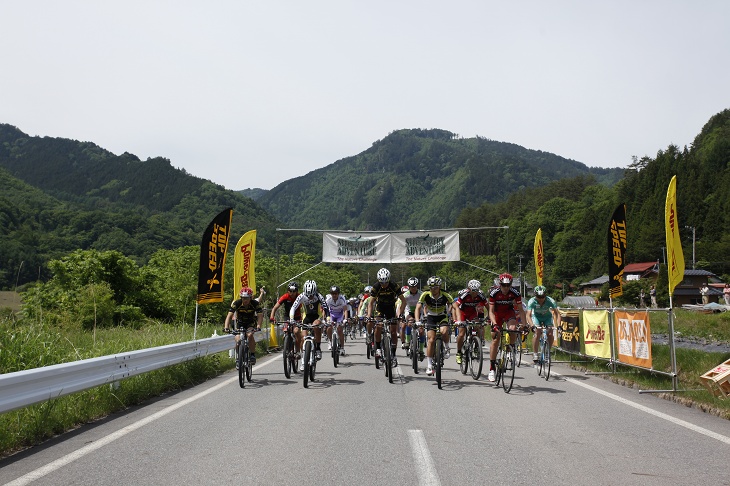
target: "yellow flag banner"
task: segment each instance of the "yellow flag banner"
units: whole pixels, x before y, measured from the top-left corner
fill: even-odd
[[[582,316],[583,324],[582,328],[585,351],[585,355],[605,358],[611,358],[611,348],[609,327],[608,312],[605,310],[583,310]]]
[[[644,311],[633,312],[619,311],[615,311],[614,316],[615,335],[618,341],[618,360],[623,363],[646,368],[652,368],[651,342],[651,336],[649,318],[648,312]]]
[[[534,242],[534,257],[535,261],[536,275],[537,285],[542,285],[544,273],[544,261],[543,244],[541,232],[541,227],[537,231]]]
[[[234,256],[234,293],[233,298],[236,299],[242,287],[250,287],[254,292],[254,296],[257,295],[255,279],[255,257],[256,235],[256,230],[251,230],[244,234],[239,240],[236,246]]]
[[[665,226],[668,266],[669,294],[673,294],[674,288],[684,279],[685,265],[678,225],[678,221],[676,201],[676,174],[671,180],[668,188],[665,206]]]

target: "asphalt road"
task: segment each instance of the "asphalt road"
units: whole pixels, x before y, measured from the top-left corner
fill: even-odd
[[[336,370],[326,352],[318,367],[317,381],[303,389],[300,374],[286,380],[279,354],[260,360],[254,369],[253,382],[241,389],[233,372],[79,429],[0,462],[0,484],[104,485],[133,484],[178,485],[194,484],[367,485],[387,483],[395,485],[480,484],[597,484],[601,485],[730,484],[727,465],[730,454],[730,422],[599,378],[585,375],[556,363],[549,381],[539,378],[531,365],[518,368],[513,390],[508,394],[484,380],[461,375],[453,357],[447,361],[444,389],[439,390],[433,377],[412,374],[400,349],[401,365],[393,385],[365,356],[362,339],[346,346],[348,353]]]

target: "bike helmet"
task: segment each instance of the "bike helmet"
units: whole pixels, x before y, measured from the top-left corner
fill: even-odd
[[[390,281],[391,274],[390,273],[386,268],[381,268],[377,273],[377,280],[381,283],[386,283]]]
[[[293,281],[289,283],[288,288],[289,292],[298,292],[299,286],[299,284],[295,281]]]
[[[307,280],[304,284],[304,293],[307,297],[311,297],[315,295],[317,292],[317,285],[315,281],[313,280]]]
[[[536,297],[541,297],[546,296],[546,287],[542,286],[543,285],[539,285],[534,288],[534,293]]]
[[[367,295],[368,294],[372,293],[373,289],[373,287],[369,285],[364,287],[364,291]]]
[[[403,286],[401,289],[401,293],[406,293],[410,291],[409,286]]]
[[[253,295],[253,291],[251,288],[247,287],[242,287],[239,293],[239,297],[244,298],[251,298]]]
[[[330,288],[330,293],[332,294],[336,293],[338,294],[340,293],[340,289],[338,286],[334,285]]]
[[[480,281],[473,279],[468,282],[467,287],[470,291],[479,291],[481,287],[481,285]]]
[[[500,274],[498,278],[500,285],[511,285],[513,280],[513,276],[511,274],[507,273],[502,273],[504,274]]]
[[[419,285],[419,281],[418,278],[414,277],[412,277],[407,280],[407,285],[411,287],[416,287]]]
[[[441,286],[443,282],[442,279],[436,276],[433,276],[428,279],[427,284],[430,287]]]

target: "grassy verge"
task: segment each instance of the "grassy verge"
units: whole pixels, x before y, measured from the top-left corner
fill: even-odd
[[[0,457],[41,442],[55,435],[157,396],[202,382],[235,366],[225,353],[219,353],[121,381],[119,387],[102,386],[0,415]],[[184,326],[153,322],[142,324],[136,329],[122,327],[98,330],[94,333],[81,331],[70,326],[55,328],[6,316],[0,319],[0,373],[5,373],[94,357],[193,340],[193,328],[189,325]],[[212,336],[214,329],[212,325],[198,325],[197,338]]]

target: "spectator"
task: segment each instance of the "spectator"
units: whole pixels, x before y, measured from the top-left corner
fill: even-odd
[[[656,288],[653,284],[650,288],[650,294],[651,304],[652,308],[656,308],[658,307],[656,297]]]
[[[726,283],[724,288],[723,290],[723,294],[725,305],[726,305],[730,306],[730,284]]]
[[[710,290],[707,284],[705,283],[700,289],[700,293],[702,297],[702,304],[705,305],[709,303],[709,294]]]

